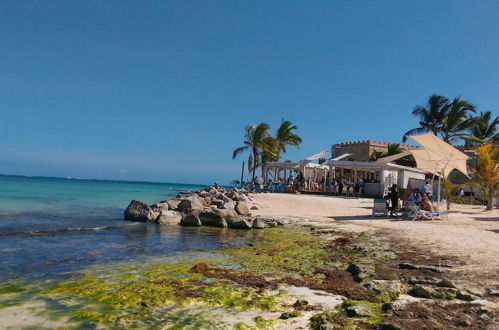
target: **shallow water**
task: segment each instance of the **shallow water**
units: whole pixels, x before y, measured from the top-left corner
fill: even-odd
[[[132,198],[152,204],[177,194],[179,190],[197,190],[203,187],[198,185],[90,180],[61,179],[51,178],[32,178],[12,176],[0,176],[0,274],[0,282],[15,280],[43,280],[64,277],[74,271],[93,265],[103,265],[114,262],[140,262],[146,258],[177,255],[192,249],[211,250],[225,245],[240,244],[251,234],[241,231],[230,231],[212,228],[186,228],[178,226],[160,226],[156,224],[125,222],[123,218],[123,211]]]

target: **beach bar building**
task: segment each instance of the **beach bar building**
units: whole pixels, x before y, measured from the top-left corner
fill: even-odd
[[[342,160],[350,155],[348,153],[335,158],[328,159],[321,163],[313,163],[313,160],[318,160],[323,155],[322,153],[307,158],[302,161],[296,162],[270,162],[265,164],[265,173],[273,173],[273,177],[285,179],[292,173],[300,173],[307,182],[323,182],[325,188],[320,192],[325,193],[329,193],[330,182],[338,178],[346,178],[355,182],[361,178],[364,183],[363,195],[376,197],[379,196],[384,196],[391,185],[396,184],[402,188],[417,188],[422,187],[427,173],[426,171],[393,163],[388,156],[384,162],[382,158],[375,162],[363,161],[352,161]],[[308,188],[299,190],[302,192],[308,192],[312,189]],[[266,176],[266,181],[270,176]]]

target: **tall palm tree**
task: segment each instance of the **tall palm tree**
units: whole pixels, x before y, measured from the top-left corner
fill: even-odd
[[[486,112],[480,112],[479,116],[473,118],[473,122],[471,127],[469,128],[469,132],[463,136],[464,139],[473,145],[483,145],[491,141],[494,144],[499,144],[499,134],[498,130],[499,120],[499,116],[495,117],[492,121],[492,114],[490,110]]]
[[[425,106],[418,105],[413,109],[412,114],[419,117],[419,127],[410,130],[405,133],[402,140],[405,143],[409,135],[426,133],[427,132],[432,132],[436,135],[441,131],[443,124],[445,118],[449,109],[449,101],[446,97],[439,95],[434,94],[430,96]]]
[[[276,161],[279,161],[281,152],[284,153],[287,151],[287,146],[293,146],[299,148],[300,143],[302,142],[302,138],[295,133],[298,128],[297,126],[292,124],[290,121],[282,119],[281,123],[276,133],[274,138],[275,142],[275,148],[276,156]]]
[[[487,205],[486,210],[492,210],[493,199],[497,189],[499,189],[499,146],[494,146],[492,142],[490,142],[477,148],[477,157],[476,166],[471,166],[472,171],[476,174],[478,180],[485,189],[487,193]]]
[[[470,115],[470,113],[475,113],[476,111],[474,105],[465,100],[461,100],[460,97],[456,97],[449,105],[448,110],[446,116],[444,117],[441,129],[442,139],[446,142],[450,144],[463,137],[463,132],[466,131],[472,127],[475,121]]]
[[[247,167],[251,170],[253,180],[255,177],[255,173],[256,169],[260,164],[261,158],[260,160],[261,152],[264,147],[265,141],[270,135],[270,129],[269,125],[264,123],[256,124],[249,125],[245,127],[245,139],[242,147],[237,148],[233,151],[232,158],[236,159],[238,155],[247,150],[250,150],[250,155],[249,162],[251,162],[251,167],[249,163]]]

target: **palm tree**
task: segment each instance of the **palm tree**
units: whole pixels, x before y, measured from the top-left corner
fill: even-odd
[[[494,144],[499,144],[499,132],[497,131],[497,127],[499,124],[499,116],[495,117],[491,122],[492,116],[491,110],[486,112],[480,112],[480,116],[474,117],[472,125],[469,129],[469,133],[464,135],[463,138],[468,142],[473,145],[483,145],[491,142]]]
[[[436,135],[441,131],[443,124],[445,118],[449,109],[449,101],[446,97],[439,95],[434,94],[430,96],[426,105],[422,106],[418,105],[413,109],[412,114],[419,117],[419,127],[410,130],[405,133],[402,140],[405,143],[409,135],[426,133],[427,132],[432,132]]]
[[[274,138],[275,142],[269,144],[271,145],[275,143],[274,148],[275,155],[276,161],[279,161],[281,152],[285,153],[287,150],[287,146],[293,146],[299,148],[299,146],[302,141],[301,137],[294,133],[298,128],[297,126],[292,124],[290,121],[282,119],[281,123],[276,133]]]
[[[247,150],[251,150],[248,164],[248,168],[252,173],[252,179],[256,178],[255,177],[255,173],[256,169],[260,164],[261,157],[260,156],[265,144],[264,140],[270,136],[270,129],[269,125],[264,123],[256,124],[249,125],[245,127],[245,139],[243,142],[243,146],[235,149],[231,158],[236,159],[238,155]]]
[[[448,111],[445,117],[444,117],[441,129],[442,139],[446,142],[450,144],[454,142],[458,139],[463,137],[462,132],[467,130],[471,128],[476,120],[470,117],[470,112],[475,113],[475,106],[465,100],[461,100],[460,97],[457,97],[449,104]]]
[[[490,142],[477,148],[477,153],[476,166],[471,166],[472,171],[476,174],[478,180],[485,189],[487,193],[487,205],[486,210],[492,210],[493,199],[497,189],[499,189],[499,146],[494,146],[492,142]]]

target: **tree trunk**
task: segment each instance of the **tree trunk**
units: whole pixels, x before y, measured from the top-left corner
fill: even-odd
[[[493,187],[489,187],[488,192],[487,203],[486,210],[492,210],[493,208],[493,200],[495,193],[495,189]]]
[[[257,151],[255,150],[253,150],[253,162],[252,177],[252,181],[254,181],[255,177],[256,168],[257,160]]]

